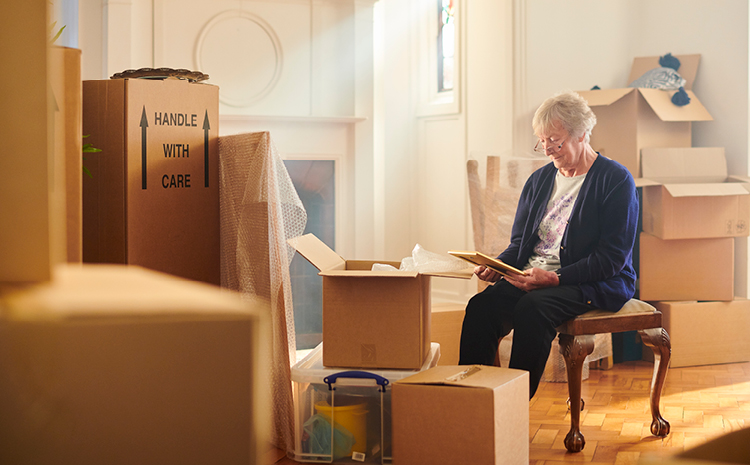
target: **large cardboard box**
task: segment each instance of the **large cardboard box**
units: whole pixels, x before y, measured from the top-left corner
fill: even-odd
[[[663,325],[669,334],[672,348],[670,366],[678,367],[730,363],[750,361],[750,340],[747,336],[750,326],[750,300],[737,298],[731,301],[721,302],[711,301],[651,302],[663,315]]]
[[[750,444],[750,428],[745,428],[740,430],[730,432],[693,448],[687,450],[675,456],[680,464],[686,465],[686,462],[703,465],[736,463],[734,464],[746,464],[750,463],[750,449],[747,444]]]
[[[85,464],[172,463],[189,464],[226,463],[255,463],[266,445],[267,405],[266,380],[261,380],[265,328],[260,327],[265,309],[215,287],[132,266],[79,264],[56,267],[51,282],[32,286],[0,286],[0,433],[0,464],[44,464],[67,463]]]
[[[414,271],[372,271],[373,264],[378,263],[400,267],[398,262],[362,260],[345,260],[311,233],[288,240],[290,244],[304,257],[318,269],[323,279],[323,365],[327,367],[379,368],[400,369],[420,369],[429,352],[431,337],[431,311],[430,280],[431,276],[471,278],[470,269],[465,273],[421,273]]]
[[[476,365],[468,366],[439,366],[419,373],[394,383],[392,388],[393,460],[394,465],[487,464],[529,464],[529,404],[528,400],[529,390],[528,371]]]
[[[218,151],[218,87],[179,80],[115,79],[83,82],[83,132],[91,136],[86,140],[103,151],[86,157],[86,165],[93,177],[84,179],[83,258],[85,262],[97,262],[134,264],[191,279],[220,285]]]
[[[82,258],[82,97],[81,70],[81,49],[53,46],[48,50],[50,83],[56,109],[53,124],[54,137],[53,176],[50,199],[50,214],[51,230],[56,231],[52,236],[52,254],[54,262],[81,262]]]
[[[643,454],[638,463],[642,465],[713,465],[746,464],[750,463],[750,428],[744,428],[721,435],[704,443],[674,455]]]
[[[675,301],[686,300],[700,300],[731,301],[734,297],[734,238],[688,239],[663,240],[646,233],[640,233],[639,299],[648,301],[671,300]]]
[[[458,365],[460,352],[460,339],[466,304],[446,303],[432,304],[431,323],[431,338],[432,342],[439,343],[441,348],[441,355],[438,365]]]
[[[635,178],[640,177],[640,150],[645,147],[688,147],[692,146],[691,125],[692,121],[711,121],[713,118],[691,90],[700,60],[700,55],[675,55],[682,62],[678,72],[686,81],[685,88],[691,100],[689,104],[680,107],[671,102],[671,97],[677,91],[667,91],[658,89],[636,88],[604,89],[577,92],[586,100],[597,117],[597,123],[590,138],[592,147],[606,156],[623,164]],[[638,57],[634,59],[628,83],[632,82],[650,69],[659,67],[658,57]]]
[[[0,268],[0,282],[27,282],[49,280],[51,271],[50,245],[53,240],[50,225],[50,186],[49,175],[53,169],[51,161],[51,135],[52,101],[49,94],[47,52],[50,48],[44,31],[49,27],[46,2],[29,2],[13,1],[4,3],[3,13],[0,17],[0,38],[6,45],[0,48],[0,62],[5,71],[0,82],[0,94],[2,98],[0,117],[0,136],[5,152],[0,158]]]
[[[744,184],[728,178],[724,148],[645,148],[641,150],[643,178],[636,180],[637,185],[643,186],[643,231],[663,239],[686,239],[747,236],[750,231],[750,194]]]

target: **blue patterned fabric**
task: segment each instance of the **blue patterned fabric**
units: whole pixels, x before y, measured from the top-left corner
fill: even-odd
[[[635,88],[649,88],[667,90],[676,90],[682,87],[686,84],[686,80],[680,76],[678,72],[671,68],[665,67],[658,67],[648,71],[631,83],[628,87]]]

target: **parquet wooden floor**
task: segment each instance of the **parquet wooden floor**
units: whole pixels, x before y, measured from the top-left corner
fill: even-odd
[[[750,425],[750,363],[743,363],[670,369],[661,402],[662,415],[671,423],[671,433],[665,438],[655,438],[649,431],[651,419],[648,398],[653,365],[647,361],[616,363],[611,370],[590,370],[589,378],[582,383],[582,391],[585,407],[581,415],[581,429],[587,444],[581,453],[568,453],[562,442],[569,429],[570,421],[566,405],[567,383],[542,383],[536,396],[530,403],[529,446],[530,464],[549,465],[574,462],[596,465],[613,464],[617,465],[636,464],[641,458],[670,456],[724,434]],[[278,451],[269,456],[269,463],[280,465],[297,464]]]

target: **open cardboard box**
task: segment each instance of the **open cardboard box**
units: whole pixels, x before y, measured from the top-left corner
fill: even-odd
[[[464,366],[438,366],[395,382],[392,387],[392,436],[394,465],[429,464],[529,464],[529,406],[528,399],[529,389],[528,372],[522,370],[476,365]]]
[[[700,60],[700,54],[693,55],[675,55],[682,62],[678,72],[686,81],[685,88],[690,98],[690,103],[684,106],[677,106],[671,102],[671,97],[677,91],[667,91],[658,89],[636,88],[606,89],[577,92],[586,100],[597,117],[597,123],[591,137],[591,146],[598,152],[621,163],[630,171],[634,178],[640,177],[640,150],[645,147],[688,147],[692,146],[691,129],[691,121],[711,121],[713,118],[691,90]],[[628,83],[632,82],[650,69],[659,67],[658,57],[638,57],[634,59]]]
[[[323,365],[328,367],[378,368],[401,369],[419,369],[429,353],[431,337],[431,315],[430,276],[437,276],[469,279],[471,275],[470,268],[464,273],[421,273],[414,271],[371,271],[373,264],[378,263],[399,267],[399,262],[362,260],[345,260],[314,235],[308,234],[288,240],[291,246],[319,270],[323,280]]]
[[[641,150],[643,178],[636,179],[636,185],[643,188],[643,231],[663,239],[688,239],[748,236],[750,219],[750,195],[747,180],[727,177],[727,167],[723,148],[645,148]]]

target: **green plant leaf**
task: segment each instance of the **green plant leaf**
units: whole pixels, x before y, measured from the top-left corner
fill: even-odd
[[[93,147],[92,144],[84,144],[82,147],[82,151],[85,152],[89,153],[94,152],[101,152],[102,150],[98,148]]]
[[[94,178],[93,177],[89,170],[84,166],[83,165],[83,170],[85,174],[89,176],[90,178]]]
[[[50,41],[50,43],[53,43],[59,38],[66,26],[65,25],[61,27],[55,35]],[[54,27],[54,24],[56,23],[53,23],[52,27]]]

